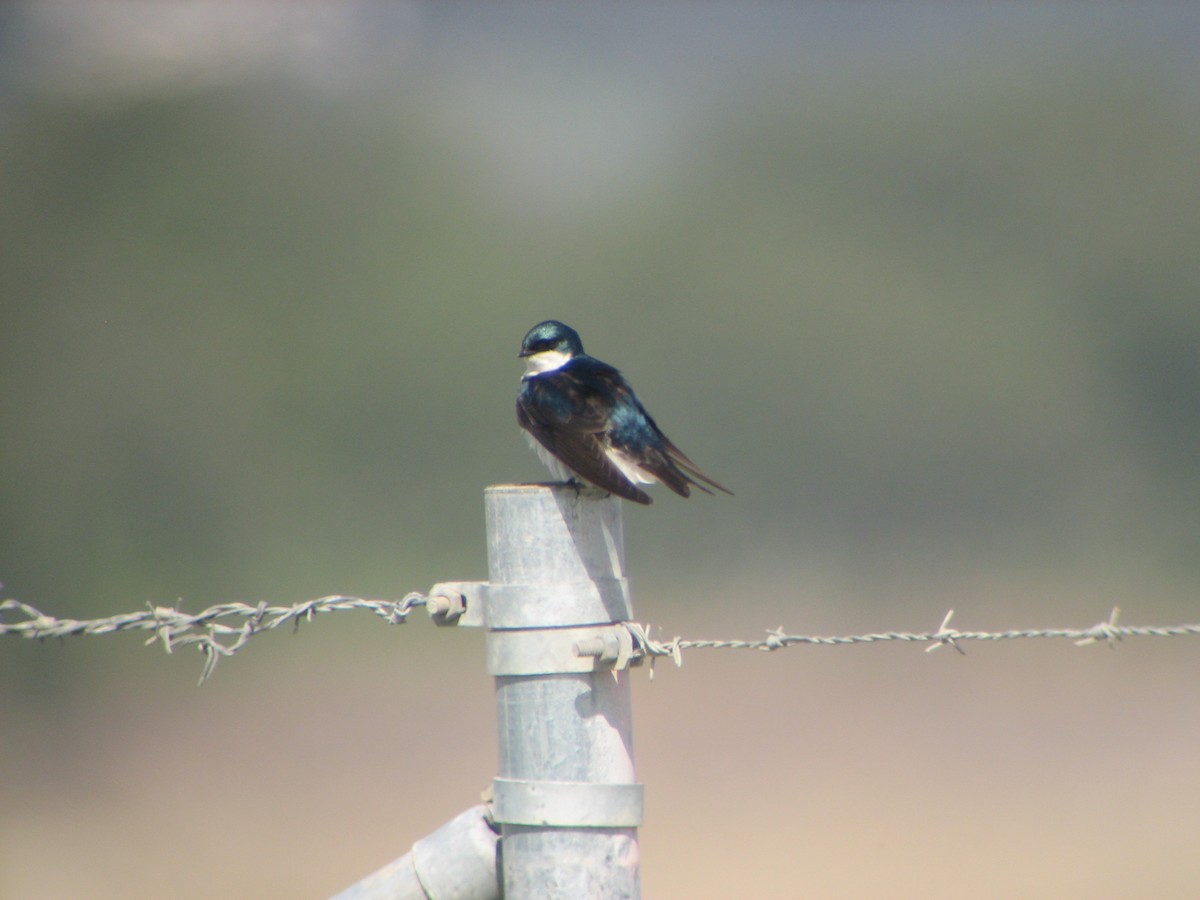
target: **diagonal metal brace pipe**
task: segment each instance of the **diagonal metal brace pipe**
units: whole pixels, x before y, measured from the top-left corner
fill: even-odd
[[[488,807],[482,804],[471,808],[413,845],[411,852],[385,866],[338,894],[332,900],[498,900],[501,896],[497,871],[497,835]]]

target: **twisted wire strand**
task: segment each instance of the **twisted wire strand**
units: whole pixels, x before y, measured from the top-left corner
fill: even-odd
[[[948,626],[955,611],[949,610],[938,630],[923,632],[886,632],[839,636],[791,635],[778,628],[769,630],[765,638],[754,640],[688,640],[677,637],[669,641],[654,640],[650,635],[651,625],[630,623],[636,646],[644,657],[670,657],[680,666],[682,651],[694,649],[742,649],[768,652],[799,645],[841,646],[855,644],[869,644],[898,641],[929,644],[927,652],[942,646],[951,646],[960,653],[966,653],[959,643],[971,641],[1000,641],[1022,639],[1071,639],[1081,646],[1103,641],[1112,647],[1124,637],[1170,637],[1200,635],[1200,624],[1169,626],[1121,626],[1116,623],[1121,610],[1115,606],[1108,619],[1087,628],[1014,629],[996,632],[956,630]]]
[[[196,614],[189,614],[173,607],[151,606],[141,611],[88,620],[61,619],[46,615],[35,607],[10,599],[0,602],[0,635],[17,635],[30,639],[63,638],[76,636],[109,634],[124,631],[153,631],[145,645],[160,642],[168,655],[177,647],[194,645],[205,655],[200,684],[209,678],[221,658],[231,656],[243,647],[253,635],[291,623],[295,631],[302,621],[312,621],[318,614],[359,609],[371,611],[391,624],[402,624],[413,608],[424,605],[427,599],[419,593],[410,593],[400,601],[375,600],[336,595],[305,601],[289,606],[271,606],[264,602],[254,605],[238,602],[218,604]],[[3,615],[15,611],[26,618],[6,623]],[[230,619],[241,624],[226,624]]]
[[[160,643],[168,654],[180,646],[195,646],[206,656],[200,682],[208,680],[220,659],[236,654],[256,634],[291,623],[294,629],[324,613],[366,609],[391,624],[403,624],[414,608],[430,605],[430,598],[413,591],[398,601],[370,599],[334,595],[285,606],[234,602],[219,604],[192,615],[173,607],[151,606],[141,611],[88,620],[62,619],[49,616],[32,606],[11,599],[0,602],[0,635],[16,635],[39,640],[132,631],[152,631],[145,644]],[[1028,639],[1070,639],[1080,646],[1103,641],[1111,646],[1125,637],[1171,637],[1200,635],[1200,623],[1171,626],[1118,626],[1119,608],[1114,608],[1108,619],[1087,628],[1016,629],[994,632],[950,629],[952,609],[935,632],[885,632],[838,636],[786,634],[781,628],[768,630],[764,638],[753,640],[697,640],[678,637],[665,641],[652,638],[653,625],[631,622],[621,623],[632,633],[635,659],[669,657],[680,666],[684,650],[713,649],[738,649],[767,652],[803,645],[834,646],[896,642],[927,643],[926,652],[947,645],[964,654],[962,642]],[[25,616],[15,621],[4,621],[5,613]]]

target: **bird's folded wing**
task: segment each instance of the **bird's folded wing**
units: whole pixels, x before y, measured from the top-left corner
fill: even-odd
[[[587,482],[631,501],[648,505],[652,502],[650,496],[632,483],[609,459],[601,437],[606,413],[595,403],[558,404],[545,397],[539,398],[541,402],[529,402],[523,391],[517,402],[518,422],[557,458]],[[558,415],[555,411],[571,409],[571,415]],[[528,389],[537,390],[532,384]]]

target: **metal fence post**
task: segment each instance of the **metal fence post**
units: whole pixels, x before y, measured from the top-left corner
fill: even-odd
[[[637,826],[642,822],[642,786],[634,781],[631,699],[625,629],[612,624],[631,620],[630,594],[625,576],[620,501],[597,491],[562,485],[501,485],[485,491],[489,572],[486,609],[489,671],[494,674],[499,728],[499,774],[494,783],[493,817],[501,828],[502,886],[506,900],[533,898],[639,898]],[[587,646],[612,648],[604,656],[580,654]]]

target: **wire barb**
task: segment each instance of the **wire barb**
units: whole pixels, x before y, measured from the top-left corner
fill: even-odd
[[[1089,635],[1074,642],[1078,647],[1094,643],[1101,639],[1106,641],[1110,649],[1115,649],[1115,642],[1121,640],[1121,636],[1117,631],[1117,622],[1120,611],[1119,606],[1114,606],[1108,620],[1094,625]]]
[[[960,636],[958,632],[947,628],[954,614],[954,609],[949,609],[938,630],[934,635],[936,642],[925,648],[925,652],[929,653],[945,645],[951,646],[961,655],[966,655],[966,651],[956,642],[956,638]]]

